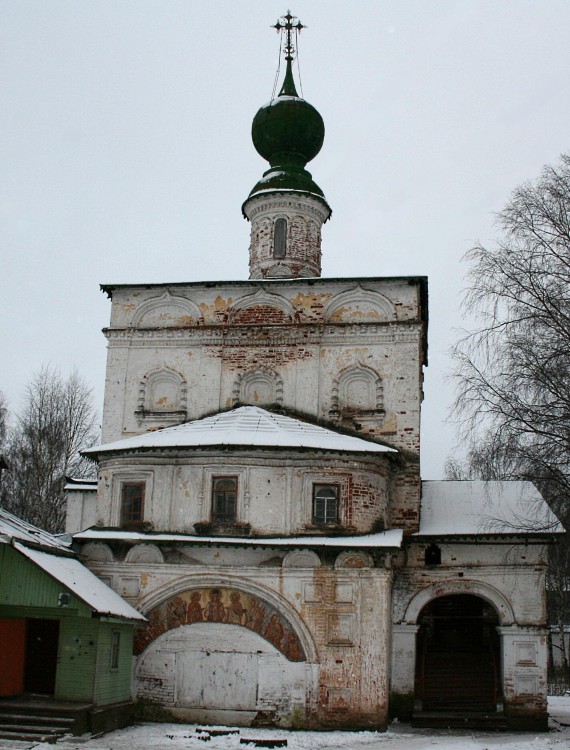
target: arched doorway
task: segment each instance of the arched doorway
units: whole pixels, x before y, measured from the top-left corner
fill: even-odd
[[[139,697],[147,698],[166,707],[191,710],[188,718],[211,723],[224,722],[226,711],[233,711],[232,722],[247,725],[260,713],[279,714],[285,723],[294,698],[299,710],[304,711],[306,700],[306,664],[302,662],[291,662],[274,646],[261,636],[241,626],[221,623],[195,623],[168,631],[152,642],[139,658],[136,668],[136,686]]]
[[[422,700],[422,711],[496,711],[497,702],[500,698],[500,642],[497,630],[499,619],[495,609],[482,598],[469,594],[455,594],[434,599],[422,609],[418,621],[419,625],[416,660],[415,693],[417,699]]]
[[[138,697],[160,705],[180,720],[248,725],[254,721],[275,722],[283,726],[302,723],[313,709],[318,669],[311,652],[311,645],[298,621],[272,597],[260,597],[258,592],[227,586],[202,586],[182,590],[150,609],[147,624],[139,628],[134,638],[134,652],[138,657],[135,672],[135,684]]]

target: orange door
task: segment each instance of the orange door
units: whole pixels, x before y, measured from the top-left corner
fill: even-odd
[[[0,618],[0,697],[20,695],[24,690],[24,669],[25,659],[26,625],[25,619]]]

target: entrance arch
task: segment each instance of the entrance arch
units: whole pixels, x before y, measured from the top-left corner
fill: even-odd
[[[497,702],[500,698],[500,641],[497,629],[499,622],[498,613],[489,602],[477,595],[465,593],[457,593],[437,597],[424,606],[417,619],[418,625],[415,680],[415,696],[422,702],[422,711],[496,711]]]
[[[290,661],[307,661],[307,641],[297,623],[293,624],[290,612],[283,612],[283,607],[269,600],[267,596],[261,597],[249,587],[249,590],[232,586],[205,586],[190,587],[180,591],[175,595],[163,600],[147,612],[148,622],[136,629],[134,641],[134,654],[139,655],[153,641],[167,631],[187,625],[205,622],[212,623],[227,623],[241,626],[255,632],[270,642]]]
[[[136,692],[139,698],[145,698],[170,710],[172,715],[186,721],[248,725],[257,717],[267,716],[285,726],[301,722],[314,712],[319,670],[314,645],[305,625],[290,604],[260,586],[226,576],[222,586],[218,577],[202,576],[178,581],[172,586],[147,598],[144,609],[149,622],[136,631],[134,640]]]
[[[227,712],[232,712],[231,722],[246,725],[262,714],[278,715],[284,724],[291,723],[294,706],[298,717],[306,714],[307,695],[312,687],[305,662],[290,661],[272,644],[260,635],[237,624],[201,622],[182,626],[163,633],[148,646],[138,659],[135,672],[137,695],[172,709],[188,719],[210,723],[227,722]]]

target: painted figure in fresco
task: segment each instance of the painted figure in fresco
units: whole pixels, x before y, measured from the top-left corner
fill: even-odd
[[[184,601],[179,597],[170,600],[167,604],[167,620],[168,628],[175,628],[183,625],[186,621],[186,606]]]
[[[226,620],[229,623],[242,625],[244,622],[247,610],[243,605],[241,599],[241,594],[238,592],[232,592],[230,595],[230,604],[227,609]]]
[[[284,634],[284,630],[279,617],[273,613],[262,634],[265,638],[281,650],[281,645]]]
[[[283,651],[284,655],[291,661],[302,661],[304,657],[299,640],[292,630],[288,629],[285,636]]]
[[[198,622],[203,622],[204,619],[203,614],[203,609],[201,605],[201,593],[198,591],[193,591],[191,594],[187,609],[186,618],[186,622],[190,624]]]
[[[219,589],[211,589],[209,596],[209,601],[204,610],[206,621],[215,622],[224,622],[225,620],[226,611],[221,599],[221,593]]]
[[[246,617],[246,627],[256,632],[261,634],[261,631],[264,619],[266,615],[266,610],[260,601],[255,598],[251,597],[249,603],[249,605]]]

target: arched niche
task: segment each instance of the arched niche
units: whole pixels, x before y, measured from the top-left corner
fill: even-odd
[[[338,555],[335,561],[335,569],[347,568],[350,569],[373,568],[374,564],[372,557],[369,553],[361,551],[344,551]]]
[[[321,561],[318,555],[313,550],[292,550],[286,554],[283,560],[282,566],[286,568],[317,568],[321,566]]]
[[[159,564],[164,562],[164,557],[159,547],[153,544],[137,544],[129,550],[125,558],[125,563],[152,564]]]
[[[290,230],[289,232],[291,243],[295,249],[294,255],[300,256],[306,255],[306,251],[308,246],[308,226],[307,221],[304,217],[295,215],[290,222]]]
[[[199,306],[188,298],[173,295],[167,290],[161,295],[147,300],[140,305],[133,316],[132,327],[143,328],[184,327],[204,322]]]
[[[393,303],[385,296],[377,292],[368,290],[358,285],[352,289],[348,290],[333,297],[324,311],[325,320],[329,322],[339,322],[348,323],[368,321],[373,322],[390,322],[396,320],[396,312]]]
[[[283,401],[283,380],[276,372],[267,368],[255,368],[257,369],[242,373],[236,378],[233,389],[232,398],[234,407],[238,404],[263,405],[282,405]]]
[[[253,294],[247,295],[237,300],[230,308],[228,312],[228,322],[235,325],[246,324],[275,325],[291,323],[294,317],[294,308],[288,300],[280,295],[268,292],[264,288],[260,288]]]
[[[111,548],[106,544],[99,542],[90,542],[82,546],[81,551],[81,555],[87,562],[101,562],[105,563],[114,561],[114,557]]]
[[[293,274],[292,270],[289,266],[279,262],[274,265],[268,268],[266,272],[266,278],[292,278]],[[287,319],[283,322],[289,322]]]
[[[307,235],[308,243],[313,246],[320,247],[320,228],[319,224],[312,219],[308,221],[307,228]]]
[[[342,416],[363,414],[368,415],[375,414],[380,417],[384,417],[383,384],[380,376],[375,370],[360,364],[344,369],[333,382],[331,392],[331,409],[333,413]]]
[[[158,419],[170,423],[177,423],[186,420],[187,412],[187,382],[181,374],[168,367],[162,367],[146,374],[140,381],[137,409],[135,413],[139,420],[149,419],[154,421]]]

